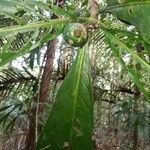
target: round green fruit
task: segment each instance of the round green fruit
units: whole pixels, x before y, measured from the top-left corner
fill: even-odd
[[[70,45],[76,47],[82,47],[86,44],[88,39],[88,35],[87,30],[83,24],[77,23],[69,23],[69,24],[65,26],[63,33],[64,40]]]

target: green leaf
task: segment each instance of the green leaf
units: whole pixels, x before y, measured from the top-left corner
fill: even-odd
[[[14,34],[18,33],[22,33],[30,31],[33,31],[37,29],[47,27],[51,28],[59,24],[61,24],[68,23],[69,21],[69,19],[54,19],[46,22],[42,21],[36,22],[21,26],[21,25],[12,26],[3,28],[0,28],[0,36],[2,36],[7,35],[11,33],[12,35],[12,33]]]
[[[48,22],[34,23],[22,26],[15,26],[8,28],[9,27],[4,28],[0,28],[0,35],[2,35],[6,37],[10,32],[13,36],[13,34],[26,32],[32,30],[34,31],[34,34],[32,34],[31,38],[29,38],[19,50],[15,51],[15,52],[8,49],[11,47],[10,42],[8,45],[7,43],[3,46],[5,47],[0,47],[0,66],[4,65],[10,61],[11,61],[16,58],[23,55],[40,46],[42,46],[42,44],[46,43],[51,40],[55,38],[60,34],[61,34],[63,26],[68,19],[63,19],[61,20],[57,19],[55,20],[56,21],[52,20]],[[41,27],[47,27],[47,32],[44,33],[41,38],[37,39],[39,36],[39,30],[37,30]],[[50,34],[50,29],[52,29],[52,28],[56,30],[55,32],[56,33]],[[59,29],[57,28],[58,26],[59,23]],[[31,42],[35,42],[34,44]],[[5,48],[8,47],[7,49]]]
[[[142,65],[145,69],[146,70],[149,72],[150,72],[150,63],[146,61],[146,60],[142,58],[132,49],[131,49],[123,43],[116,37],[113,35],[107,30],[106,30],[103,28],[108,37],[109,39],[110,37],[111,43],[117,44],[121,49],[122,49],[126,52],[132,55],[133,58]]]
[[[125,44],[120,41],[107,30],[104,30],[104,32],[108,41],[110,44],[111,45],[111,49],[112,49],[115,56],[118,61],[127,72],[130,77],[135,85],[137,85],[137,86],[139,89],[144,95],[147,101],[150,103],[150,93],[145,87],[144,83],[142,82],[142,78],[139,72],[138,72],[139,70],[134,69],[136,68],[130,68],[128,65],[127,66],[125,60],[124,62],[121,56],[120,57],[120,53],[119,50],[115,47],[117,47],[116,44],[122,49],[127,52],[131,54],[134,58],[135,60],[136,58],[137,62],[141,63],[141,66],[142,64],[149,73],[150,71],[150,64],[149,64],[143,59],[136,54],[132,49],[128,48]]]
[[[49,41],[57,37],[59,35],[55,34],[57,35],[53,35],[49,33],[45,33],[42,38],[33,45],[30,41],[30,40],[18,51],[17,52],[9,51],[4,51],[0,53],[0,66],[4,65],[9,62],[16,58],[25,54],[36,48]]]
[[[108,6],[114,5],[118,3],[117,0],[106,0]]]
[[[140,91],[144,93],[144,95],[150,104],[150,92],[145,89],[144,85],[141,81],[141,77],[138,71],[132,68],[129,68],[128,66],[128,73],[131,78],[136,85],[137,85],[140,90]]]
[[[51,12],[58,16],[63,16],[70,17],[75,16],[64,10],[64,9],[52,4],[49,2],[44,2],[36,0],[1,0],[0,3],[0,15],[5,16],[3,17],[11,19],[10,18],[15,21],[16,21],[17,24],[23,25],[29,22],[35,21],[36,20],[40,20],[47,21],[48,18],[43,14],[40,12]]]
[[[140,2],[142,1],[136,0],[137,1],[130,0],[132,1],[126,0],[125,3],[121,2],[123,3],[114,2],[110,4],[112,5],[105,10],[107,12],[109,12],[117,16],[119,19],[134,25],[138,28],[142,35],[144,39],[148,44],[150,40],[150,27],[149,29],[150,23],[150,12],[149,14],[150,6],[150,0],[144,1]]]
[[[55,5],[52,5],[50,11],[54,13],[54,14],[59,16],[63,16],[67,18],[67,17],[70,18],[75,18],[75,15],[70,13],[67,11],[63,9],[62,8]]]
[[[45,2],[41,2],[36,0],[1,0],[0,3],[0,14],[4,14],[5,16],[10,17],[16,20],[17,21],[19,21],[18,24],[21,20],[20,16],[21,16],[26,13],[28,12],[28,15],[32,13],[33,14],[37,16],[42,19],[44,19],[44,18],[40,13],[39,14],[37,10],[39,9],[44,10],[49,10],[49,4]]]
[[[46,149],[57,150],[67,149],[72,150],[92,150],[93,148],[91,137],[92,136],[93,120],[93,113],[92,94],[91,81],[90,74],[89,63],[87,55],[87,52],[85,48],[81,49],[80,49],[77,57],[70,71],[66,77],[64,81],[57,94],[55,103],[40,137],[37,144],[36,150]]]

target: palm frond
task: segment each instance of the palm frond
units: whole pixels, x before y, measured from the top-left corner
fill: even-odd
[[[4,15],[0,15],[0,28],[6,27],[9,26],[16,25],[18,23],[16,21],[10,18],[5,17]]]
[[[9,69],[3,70],[1,75],[0,76],[0,93],[1,101],[5,99],[6,101],[6,99],[11,97],[12,98],[17,94],[22,93],[20,92],[25,92],[27,90],[28,92],[32,90],[31,89],[33,85],[33,83],[34,85],[36,81],[37,83],[37,78],[27,71],[25,70],[23,73],[18,70],[16,70],[11,68]]]
[[[69,20],[70,14],[63,10],[63,9],[56,7],[58,6],[52,7],[54,6],[50,4],[37,1],[23,0],[20,1],[16,0],[3,0],[1,1],[0,2],[0,8],[2,8],[0,12],[1,20],[7,20],[7,22],[6,23],[1,25],[0,32],[0,65],[4,65],[5,64],[11,60],[28,52],[38,47],[40,47],[44,44],[61,34],[64,24],[68,22]],[[62,17],[62,14],[67,15],[68,19],[65,19],[49,20],[54,12],[57,16],[61,15]],[[64,13],[61,12],[63,11]]]
[[[94,87],[100,87],[97,89],[100,89],[107,93],[108,93],[112,90],[115,92],[127,93],[132,94],[136,94],[136,91],[134,91],[134,86],[133,82],[140,85],[141,83],[134,77],[137,76],[141,78],[145,84],[145,88],[148,89],[148,84],[146,83],[149,83],[148,72],[146,72],[142,69],[137,71],[135,68],[137,61],[133,59],[132,55],[122,50],[126,47],[119,48],[116,43],[115,44],[111,42],[110,43],[111,39],[110,37],[109,42],[106,35],[102,28],[98,28],[91,34],[90,43],[91,55],[93,66],[94,66],[93,75],[95,81],[94,83]],[[119,29],[113,28],[107,28],[108,31],[116,37],[130,49],[130,48],[135,50],[136,45],[140,43],[144,46],[142,43],[144,43],[143,39],[142,38],[138,33],[137,35],[137,31],[130,33],[127,26],[125,30],[124,26],[117,28]],[[122,58],[124,62],[130,69],[126,70],[122,64],[117,64],[117,60]],[[144,54],[142,49],[142,52],[139,57],[146,60],[148,55],[145,55],[145,51]],[[140,86],[141,92],[146,91],[144,90],[143,89],[143,84]],[[114,48],[116,49],[116,53],[118,53],[118,56],[114,55]],[[128,76],[132,71],[133,78]],[[148,92],[147,95],[149,95]],[[133,70],[134,67],[134,72]]]
[[[96,53],[95,57],[102,63],[95,63],[98,67],[99,69],[102,65],[105,70],[105,73],[108,68],[109,68],[108,72],[110,73],[106,74],[105,75],[105,76],[103,80],[108,78],[112,78],[116,83],[117,80],[117,86],[122,88],[120,89],[125,89],[129,86],[127,83],[129,82],[132,84],[130,84],[133,94],[137,94],[134,90],[136,84],[141,92],[142,94],[143,92],[148,102],[150,98],[150,93],[148,92],[149,86],[147,83],[149,83],[149,72],[150,66],[148,62],[149,57],[149,53],[146,51],[143,43],[145,43],[141,35],[135,30],[131,33],[127,30],[129,30],[128,26],[125,30],[124,26],[122,30],[120,27],[118,29],[112,28],[113,29],[109,28],[106,29],[103,24],[101,29],[97,29],[94,34],[93,37],[93,42],[91,39],[91,49],[95,49],[96,47],[100,51]],[[111,74],[113,67],[117,68],[122,70],[117,73],[113,73]],[[117,59],[120,64],[118,67],[114,66]],[[119,80],[123,80],[125,83],[126,84],[122,85],[121,81],[119,84]],[[139,44],[141,49],[138,53],[137,50],[137,45],[139,50],[139,48]],[[137,70],[137,63],[141,69]],[[108,52],[106,56],[104,57],[103,57],[106,52]],[[102,58],[98,59],[98,55]],[[107,85],[108,88],[111,85]],[[92,56],[94,55],[92,51]],[[102,43],[104,43],[104,47],[103,45]],[[107,74],[108,76],[107,78],[106,76]],[[112,63],[113,65],[111,68]]]

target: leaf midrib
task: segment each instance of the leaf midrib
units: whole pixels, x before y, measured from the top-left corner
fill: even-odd
[[[44,27],[50,27],[54,25],[59,25],[57,24],[63,23],[61,24],[69,22],[69,21],[68,17],[67,19],[56,19],[48,21],[49,22],[40,21],[33,23],[28,24],[23,26],[18,25],[9,27],[1,28],[0,29],[0,35],[7,34],[5,33],[17,32],[25,30],[25,31],[28,30],[33,30],[37,28]]]
[[[81,76],[81,71],[83,66],[84,60],[85,54],[84,56],[85,51],[84,47],[83,49],[80,49],[80,52],[77,64],[77,67],[79,64],[79,67],[77,77],[77,82],[75,88],[75,92],[76,94],[74,100],[73,110],[71,124],[71,128],[70,135],[69,138],[70,136],[69,141],[70,145],[71,145],[73,136],[73,129],[75,118],[77,103],[78,99],[79,87],[80,81],[82,74]]]

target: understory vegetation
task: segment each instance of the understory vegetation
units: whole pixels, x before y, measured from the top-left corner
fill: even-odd
[[[0,0],[0,150],[87,150],[150,150],[150,27],[150,0],[44,0]]]

